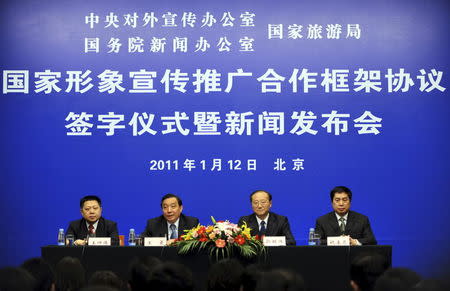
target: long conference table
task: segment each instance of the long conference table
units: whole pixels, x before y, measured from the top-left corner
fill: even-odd
[[[392,261],[392,246],[356,246],[352,247],[338,246],[288,246],[286,247],[267,247],[267,252],[265,256],[261,256],[248,260],[240,259],[244,265],[258,263],[274,268],[281,268],[295,271],[302,275],[309,290],[350,290],[349,284],[350,278],[350,263],[356,256],[375,253],[385,256],[390,266]],[[67,256],[79,258],[85,268],[88,279],[96,270],[111,270],[124,279],[128,279],[128,269],[131,262],[135,257],[148,256],[153,256],[165,261],[172,261],[180,263],[188,267],[193,273],[196,290],[205,290],[208,269],[216,260],[210,258],[206,252],[195,253],[186,255],[178,255],[176,247],[150,247],[98,246],[76,247],[54,246],[45,246],[41,248],[42,257],[54,267],[60,259]]]

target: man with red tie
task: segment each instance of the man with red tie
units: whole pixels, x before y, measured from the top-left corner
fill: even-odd
[[[83,218],[78,220],[72,221],[68,227],[66,235],[73,234],[75,240],[74,245],[85,245],[87,236],[96,237],[111,237],[111,245],[118,245],[119,243],[117,224],[114,222],[101,217],[102,213],[101,200],[99,197],[92,195],[83,197],[80,201],[80,211]]]

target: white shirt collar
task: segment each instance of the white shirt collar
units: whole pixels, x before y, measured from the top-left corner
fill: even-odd
[[[350,212],[348,212],[343,216],[341,216],[335,212],[336,217],[338,221],[339,224],[340,222],[340,218],[342,217],[344,218],[344,222],[347,223],[348,213]]]
[[[96,221],[96,222],[92,224],[94,228],[94,233],[96,232],[99,220]],[[90,224],[87,220],[86,222],[86,226],[89,231],[89,226]]]
[[[265,226],[267,230],[268,222],[268,221],[270,213],[269,212],[264,220],[261,220],[258,216],[255,215],[257,220],[258,226],[259,229],[261,225],[261,223],[263,221],[265,222]]]

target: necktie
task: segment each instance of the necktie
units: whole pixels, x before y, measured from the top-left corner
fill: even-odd
[[[178,233],[177,233],[175,224],[170,224],[171,234],[170,239],[174,239],[178,238]]]
[[[259,233],[260,235],[264,235],[266,230],[265,223],[265,221],[261,221],[260,225],[260,229]]]
[[[88,229],[90,237],[91,235],[92,237],[95,233],[94,227],[93,224],[89,224]]]
[[[342,233],[342,235],[345,231],[345,218],[342,217],[338,220],[341,222],[340,225],[340,229]]]

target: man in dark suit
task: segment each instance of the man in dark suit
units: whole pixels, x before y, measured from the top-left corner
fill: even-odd
[[[184,230],[190,229],[197,226],[199,222],[198,218],[183,215],[182,212],[183,208],[182,201],[179,197],[173,194],[165,194],[161,200],[161,206],[163,213],[163,215],[148,220],[145,230],[141,235],[143,237],[166,237],[170,240],[166,241],[168,245],[172,244],[177,238],[185,234]]]
[[[115,222],[105,219],[102,216],[101,198],[92,195],[83,197],[80,201],[80,211],[83,217],[82,219],[76,220],[71,222],[67,230],[66,235],[74,235],[75,241],[75,245],[85,245],[86,243],[85,239],[89,236],[104,237],[111,237],[111,245],[118,245],[119,241],[117,225]]]
[[[264,235],[269,236],[286,236],[286,245],[295,245],[296,243],[291,231],[287,217],[270,212],[269,211],[272,206],[272,196],[268,191],[258,190],[250,194],[250,199],[254,213],[250,215],[241,217],[239,220],[238,225],[243,225],[246,221],[247,226],[251,228],[251,235],[253,236],[257,235],[262,236]]]
[[[350,237],[350,245],[375,245],[377,242],[373,234],[368,217],[356,212],[350,210],[352,197],[352,193],[350,189],[344,186],[338,186],[331,190],[330,195],[331,200],[334,211],[319,217],[316,221],[316,226],[315,231],[320,235],[322,243],[326,245],[326,238],[329,236],[340,236],[345,235]]]

